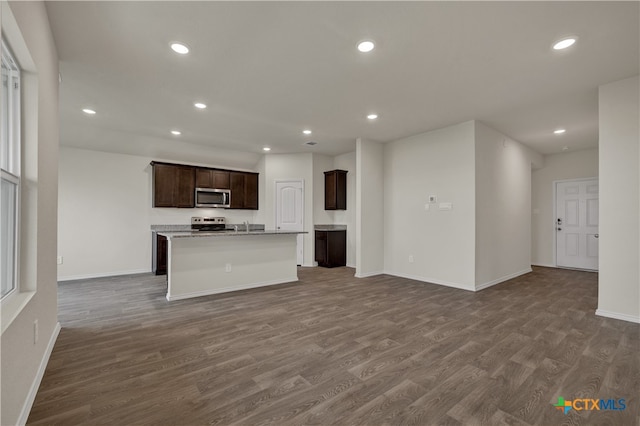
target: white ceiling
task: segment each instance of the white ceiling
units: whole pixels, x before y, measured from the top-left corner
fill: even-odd
[[[223,150],[236,150],[259,155],[263,146],[272,146],[272,153],[315,152],[332,155],[353,151],[356,137],[385,142],[473,119],[479,120],[544,154],[561,152],[563,145],[575,150],[598,146],[597,86],[639,74],[639,2],[108,2],[55,2],[46,3],[58,52],[62,79],[60,108],[61,144],[99,150],[156,156],[176,147],[211,146]],[[562,53],[551,51],[552,42],[566,35],[578,35],[578,43]],[[357,42],[370,37],[378,46],[366,55],[356,51]],[[190,47],[191,53],[181,57],[168,48],[171,41],[181,41]],[[80,111],[87,106],[98,111],[91,118]],[[209,104],[207,110],[195,110],[195,100]],[[380,115],[374,123],[365,118],[371,111]],[[564,136],[552,134],[559,126],[568,129]],[[175,138],[168,131],[179,128],[183,135]],[[314,148],[303,144],[310,139],[319,143]],[[310,137],[301,134],[306,127],[314,131]]]

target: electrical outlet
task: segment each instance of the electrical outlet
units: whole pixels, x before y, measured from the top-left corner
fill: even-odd
[[[63,264],[63,256],[58,256],[57,259],[57,264],[59,265]]]
[[[39,337],[38,323],[38,320],[36,319],[33,324],[34,342],[35,345],[38,341]]]
[[[413,255],[409,255],[408,262],[410,263],[414,263],[414,257]]]
[[[230,272],[232,271],[232,265],[229,263],[228,262],[225,266],[225,272],[229,273]]]

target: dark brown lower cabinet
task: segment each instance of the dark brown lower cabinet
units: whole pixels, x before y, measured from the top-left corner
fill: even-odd
[[[346,266],[346,230],[337,230],[323,231],[315,230],[315,259],[318,263],[319,266],[328,267]]]
[[[157,275],[166,275],[167,273],[168,250],[167,239],[166,237],[159,235],[155,232],[153,232],[152,247],[152,271]]]

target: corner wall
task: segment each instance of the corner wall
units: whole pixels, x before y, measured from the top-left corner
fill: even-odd
[[[347,225],[347,254],[346,263],[348,267],[356,268],[356,179],[357,175],[356,162],[356,151],[334,157],[333,169],[347,170],[347,210],[342,211],[338,210],[333,212],[333,224]]]
[[[531,271],[531,156],[541,157],[522,145],[482,123],[475,121],[475,212],[476,216],[475,233],[475,289],[479,290]]]
[[[384,272],[394,275],[475,291],[475,187],[474,122],[470,121],[442,129],[384,144],[384,202],[380,198],[379,182],[372,182],[368,188],[372,212],[384,205],[384,226],[371,228],[366,232],[377,233],[384,228]],[[439,203],[452,203],[452,210],[439,210]],[[428,204],[430,195],[437,196],[437,202]],[[369,181],[370,177],[366,171],[362,171],[363,180]]]
[[[640,107],[640,77],[631,78],[604,85],[599,87],[599,161],[600,177],[599,276],[598,308],[595,314],[640,323],[640,191],[640,131],[639,127]]]
[[[22,81],[23,105],[23,140],[22,179],[22,227],[20,259],[21,286],[36,292],[8,326],[4,322],[0,346],[0,382],[1,406],[0,425],[22,424],[26,421],[59,330],[57,319],[57,290],[56,267],[58,151],[58,59],[44,3],[40,2],[15,2],[9,3],[2,1],[0,5],[2,34],[7,38],[23,71]],[[38,321],[39,339],[34,339],[34,323]],[[26,55],[30,61],[23,61]]]
[[[383,273],[385,256],[384,247],[385,240],[384,233],[385,226],[383,205],[386,201],[383,195],[385,190],[384,175],[383,146],[379,143],[367,141],[358,138],[356,142],[356,269],[355,276],[359,278],[376,275]]]

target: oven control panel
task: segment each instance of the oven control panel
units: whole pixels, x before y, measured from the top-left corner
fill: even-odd
[[[192,217],[191,220],[191,224],[194,225],[207,225],[214,224],[223,225],[227,222],[226,221],[224,217]]]

